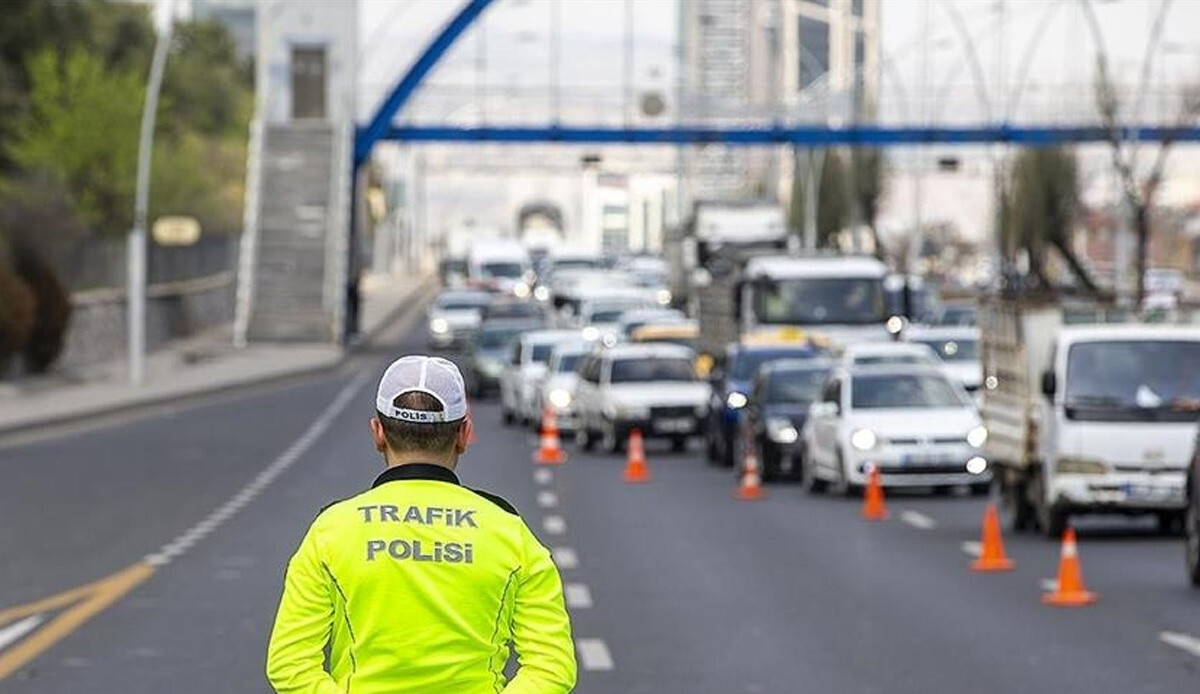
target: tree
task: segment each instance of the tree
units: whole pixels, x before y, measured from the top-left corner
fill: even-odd
[[[886,253],[877,230],[876,223],[881,199],[885,189],[886,166],[882,151],[878,149],[854,148],[851,152],[851,169],[853,185],[852,195],[856,219],[868,228],[871,234],[876,256],[882,261]]]
[[[823,151],[819,183],[817,189],[816,230],[816,247],[826,247],[835,241],[835,236],[848,225],[852,206],[851,193],[848,186],[845,160],[837,151],[832,149]],[[805,194],[808,172],[803,159],[797,155],[795,166],[788,216],[789,227],[793,229],[804,229],[807,214]]]
[[[16,138],[8,151],[24,171],[48,173],[63,181],[74,197],[80,216],[88,226],[102,233],[116,234],[125,232],[132,222],[132,201],[136,163],[138,126],[144,88],[140,77],[131,71],[111,70],[102,59],[78,49],[63,58],[51,49],[43,49],[30,60],[29,69],[33,85],[29,115],[19,126]]]
[[[1005,245],[1013,249],[1023,249],[1027,252],[1031,271],[1045,287],[1051,285],[1045,271],[1045,257],[1050,248],[1057,251],[1085,290],[1096,296],[1100,291],[1087,269],[1075,253],[1070,240],[1078,214],[1078,184],[1077,165],[1074,155],[1064,148],[1025,148],[1017,156],[1012,166],[1009,184],[1000,201],[1002,238],[1008,240]]]
[[[1122,135],[1120,122],[1122,106],[1113,83],[1098,21],[1091,3],[1084,0],[1083,7],[1092,32],[1100,46],[1097,56],[1096,96],[1098,111],[1107,134],[1113,167],[1119,181],[1122,197],[1129,211],[1137,241],[1136,260],[1136,305],[1141,306],[1145,297],[1145,277],[1152,226],[1152,216],[1157,192],[1162,180],[1169,151],[1177,140],[1179,130],[1192,124],[1200,117],[1200,87],[1190,87],[1183,91],[1174,122],[1168,126],[1167,133],[1159,143],[1157,154],[1150,168],[1143,173],[1138,164],[1139,145],[1136,140],[1131,142]],[[1149,79],[1152,51],[1158,43],[1170,3],[1162,3],[1151,30],[1146,53],[1142,66],[1140,84],[1145,85]],[[1135,120],[1139,119],[1142,97],[1140,93],[1135,101]]]

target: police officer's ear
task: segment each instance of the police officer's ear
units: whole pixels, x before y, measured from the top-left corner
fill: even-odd
[[[460,455],[466,452],[472,439],[474,438],[474,426],[472,414],[468,414],[464,419],[462,425],[459,429],[458,435],[455,441],[455,454]]]
[[[377,416],[370,418],[369,425],[372,435],[373,442],[376,450],[381,453],[386,453],[388,449],[387,441],[381,421]]]

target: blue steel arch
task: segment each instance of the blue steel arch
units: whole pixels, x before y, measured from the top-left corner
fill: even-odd
[[[736,146],[792,145],[805,146],[890,146],[928,144],[965,145],[992,143],[1043,145],[1119,140],[1200,142],[1200,126],[1127,125],[1117,128],[1115,133],[1101,126],[1059,126],[996,124],[963,127],[861,126],[835,127],[794,125],[712,127],[680,124],[671,127],[645,128],[552,125],[536,127],[395,126],[394,119],[453,44],[495,0],[469,0],[433,40],[388,95],[368,124],[356,130],[354,166],[363,164],[378,141],[465,143],[491,142],[506,143],[672,144],[722,144]]]

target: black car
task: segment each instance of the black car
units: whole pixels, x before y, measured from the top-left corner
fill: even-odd
[[[831,369],[831,364],[823,359],[803,359],[771,362],[763,366],[754,380],[742,418],[742,442],[753,442],[760,462],[764,482],[784,477],[800,479],[803,468],[801,457],[800,435],[806,420],[809,407],[818,397]]]
[[[1187,497],[1187,506],[1185,514],[1184,528],[1186,539],[1186,558],[1188,574],[1193,586],[1200,588],[1200,438],[1198,440],[1185,485],[1185,493]]]
[[[479,398],[498,393],[501,374],[507,366],[507,361],[512,343],[523,333],[540,328],[541,324],[534,321],[501,319],[502,320],[485,320],[467,348],[463,367],[465,384],[472,395]]]

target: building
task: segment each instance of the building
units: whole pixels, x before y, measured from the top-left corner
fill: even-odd
[[[880,0],[690,0],[681,3],[681,103],[686,122],[764,124],[772,122],[817,122],[834,124],[873,119],[878,105]],[[794,155],[786,151],[737,149],[711,146],[690,150],[684,157],[684,176],[688,198],[763,196],[787,200],[792,187]]]

